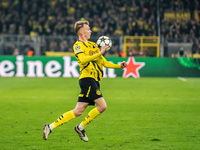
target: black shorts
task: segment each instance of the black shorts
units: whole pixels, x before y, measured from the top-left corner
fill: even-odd
[[[79,80],[79,85],[81,89],[81,91],[79,95],[78,102],[82,102],[89,103],[89,105],[93,105],[96,103],[93,101],[99,98],[103,96],[102,95],[100,91],[100,85],[98,81],[94,81],[96,80],[92,78],[83,78]]]

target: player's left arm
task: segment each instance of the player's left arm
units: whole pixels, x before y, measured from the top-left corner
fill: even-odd
[[[127,65],[127,64],[124,60],[120,65],[109,62],[102,56],[103,62],[103,66],[107,68],[121,69],[125,68]]]

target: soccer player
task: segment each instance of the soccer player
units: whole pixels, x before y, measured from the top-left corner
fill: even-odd
[[[103,56],[103,55],[108,47],[107,45],[100,49],[98,47],[96,43],[89,41],[92,31],[91,31],[89,26],[89,22],[85,20],[86,21],[77,21],[74,26],[74,31],[78,34],[79,40],[75,43],[73,47],[75,55],[78,61],[80,68],[80,72],[79,83],[81,90],[76,106],[74,109],[67,112],[60,116],[57,120],[50,124],[45,124],[43,128],[43,136],[45,140],[47,139],[49,134],[51,133],[53,129],[81,115],[88,105],[96,105],[96,107],[90,111],[83,121],[79,124],[75,126],[75,130],[78,134],[81,140],[87,142],[88,138],[85,132],[85,128],[89,123],[106,110],[107,106],[105,101],[101,93],[99,81],[102,79],[103,73],[103,66],[109,68],[124,69],[127,65],[127,63],[123,61],[120,65],[114,64],[107,61]]]

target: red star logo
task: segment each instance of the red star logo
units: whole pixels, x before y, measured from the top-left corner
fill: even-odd
[[[139,72],[137,71],[142,68],[145,64],[144,62],[135,62],[135,61],[134,57],[129,57],[127,64],[127,67],[123,69],[125,70],[123,74],[123,77],[126,78],[131,76],[135,78],[139,78],[140,76]]]

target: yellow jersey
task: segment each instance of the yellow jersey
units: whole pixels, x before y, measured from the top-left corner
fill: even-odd
[[[73,49],[76,57],[78,61],[78,63],[80,67],[80,75],[79,79],[86,78],[88,77],[93,78],[97,81],[102,80],[103,74],[103,66],[107,68],[110,68],[121,69],[121,66],[119,65],[108,62],[101,54],[99,49],[96,43],[89,41],[85,42],[81,41],[77,41],[73,46]]]

